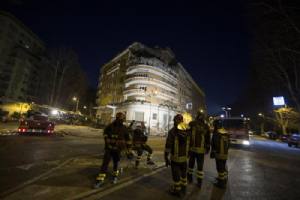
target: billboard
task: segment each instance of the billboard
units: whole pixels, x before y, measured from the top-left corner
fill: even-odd
[[[277,106],[281,106],[285,105],[285,101],[283,96],[279,96],[277,97],[273,97],[273,105]]]

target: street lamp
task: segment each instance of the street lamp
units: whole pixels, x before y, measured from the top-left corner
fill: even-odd
[[[258,113],[258,116],[262,118],[260,126],[260,131],[262,135],[264,132],[264,117],[265,117],[263,113]]]
[[[225,113],[225,117],[227,118],[230,117],[230,113],[231,109],[230,107],[222,107],[222,109]]]
[[[78,98],[74,96],[73,99],[74,102],[75,100],[76,104],[76,111],[75,111],[77,114],[78,110],[79,102],[79,98]]]

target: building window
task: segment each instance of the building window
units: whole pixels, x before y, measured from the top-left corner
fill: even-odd
[[[192,110],[192,103],[187,103],[186,105],[186,109],[191,110]]]
[[[138,88],[141,90],[147,91],[147,87],[146,86],[142,86]]]
[[[152,115],[152,119],[155,120],[157,120],[157,113],[153,113]]]
[[[144,112],[135,112],[135,121],[144,121]]]

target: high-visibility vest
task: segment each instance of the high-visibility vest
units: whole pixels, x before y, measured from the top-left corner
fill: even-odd
[[[184,144],[186,146],[184,150],[186,151],[184,152],[180,152],[179,141],[179,140],[178,136],[175,135],[173,148],[174,148],[173,152],[171,154],[171,160],[174,162],[186,162],[188,158],[188,154],[190,139],[188,135]],[[182,151],[182,148],[181,149]]]

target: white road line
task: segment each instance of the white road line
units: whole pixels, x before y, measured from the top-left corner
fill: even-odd
[[[46,177],[52,173],[56,170],[66,165],[71,162],[74,158],[71,158],[67,160],[62,163],[56,167],[55,167],[40,175],[35,177],[34,178],[27,181],[15,187],[4,192],[0,194],[0,197],[4,197],[9,195],[10,194],[27,186],[45,177]]]
[[[140,176],[132,179],[131,177],[127,177],[126,180],[128,179],[128,181],[124,181],[124,183],[117,184],[117,185],[113,187],[108,189],[106,188],[99,189],[95,191],[95,189],[92,190],[87,192],[82,193],[71,198],[71,200],[87,199],[91,200],[95,199],[99,199],[116,191],[133,184],[143,179],[144,178],[151,176],[167,168],[164,167],[162,166],[160,167],[154,171],[151,172]]]

